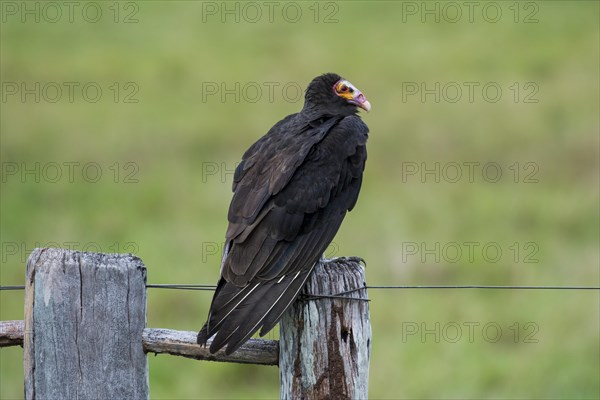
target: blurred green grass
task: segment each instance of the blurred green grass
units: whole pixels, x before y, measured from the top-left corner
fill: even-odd
[[[31,23],[8,18],[1,26],[0,70],[2,82],[97,82],[105,91],[101,101],[22,102],[12,97],[0,104],[1,161],[17,166],[65,162],[98,163],[104,176],[96,183],[87,183],[77,172],[73,184],[64,178],[55,183],[3,175],[0,197],[1,285],[22,284],[27,250],[49,243],[135,252],[146,262],[150,283],[216,283],[220,256],[211,251],[222,243],[230,194],[231,172],[244,150],[282,117],[299,109],[303,103],[286,101],[276,90],[275,101],[223,101],[217,96],[201,99],[204,82],[273,82],[306,85],[315,75],[332,70],[345,76],[365,93],[374,107],[364,118],[371,130],[365,183],[358,203],[334,241],[334,255],[360,255],[368,261],[367,276],[369,284],[452,284],[599,285],[599,7],[597,2],[539,2],[538,24],[513,23],[508,3],[500,3],[505,16],[499,21],[422,22],[415,16],[402,23],[402,2],[338,2],[337,23],[315,23],[307,17],[292,25],[281,18],[250,23],[202,19],[202,2],[139,2],[138,24],[112,23],[106,3],[102,3],[107,16],[94,25],[77,18],[74,23]],[[599,398],[599,296],[597,292],[388,291],[370,291],[374,344],[370,372],[371,398]],[[150,358],[151,398],[277,398],[279,372],[274,368],[208,363],[157,355]],[[210,293],[149,291],[148,326],[196,331],[205,320]],[[403,82],[470,82],[498,82],[505,91],[501,101],[420,101],[416,95],[403,102]],[[505,174],[498,183],[488,183],[477,174],[474,183],[403,177],[407,163],[433,163],[497,162]],[[499,263],[486,262],[479,252],[473,261],[464,256],[456,263],[402,254],[403,244],[463,242],[498,243],[506,254]],[[436,325],[495,322],[504,330],[499,342],[484,341],[479,330],[471,343],[465,335],[456,343],[430,335],[405,335],[410,323],[432,329]],[[10,348],[0,352],[0,399],[22,398],[22,349]],[[22,292],[1,292],[0,320],[22,319]],[[509,86],[514,83],[536,82],[538,103],[513,102]],[[109,85],[135,82],[139,103],[113,103]],[[538,183],[513,183],[510,165],[536,162]],[[537,244],[536,263],[524,263],[522,246],[529,241]],[[537,343],[524,343],[524,324],[535,323]],[[135,183],[123,183],[128,162],[136,163]],[[522,251],[516,263],[507,248],[516,241]],[[519,323],[521,336],[515,341],[510,326]],[[207,175],[206,167],[218,165],[218,175]],[[307,16],[311,3],[298,3]],[[117,183],[110,167],[117,163]],[[14,243],[18,254],[5,251]]]

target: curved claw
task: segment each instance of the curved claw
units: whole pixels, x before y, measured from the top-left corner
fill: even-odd
[[[346,264],[350,262],[353,262],[361,264],[365,267],[367,266],[367,265],[366,261],[362,258],[357,256],[350,256],[346,257],[336,257],[325,261],[329,262],[333,262],[342,264]]]

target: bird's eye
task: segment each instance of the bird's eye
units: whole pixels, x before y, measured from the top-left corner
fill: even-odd
[[[343,84],[342,84],[340,88],[341,93],[342,92],[345,92],[349,90],[347,89],[349,89],[347,85]]]

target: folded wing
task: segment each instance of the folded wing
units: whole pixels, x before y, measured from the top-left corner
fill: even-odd
[[[335,236],[347,211],[353,208],[359,193],[366,156],[367,127],[358,116],[322,118],[318,121],[303,121],[297,114],[281,121],[247,151],[234,176],[234,194],[228,216],[229,222],[220,280],[212,302],[208,320],[198,335],[198,343],[204,344],[211,336],[216,335],[210,347],[212,353],[227,345],[226,353],[232,353],[259,329],[262,336],[275,326],[285,311],[297,297],[313,267]]]

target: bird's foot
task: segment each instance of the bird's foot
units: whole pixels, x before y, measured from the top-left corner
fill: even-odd
[[[366,262],[363,258],[356,256],[349,256],[347,257],[337,257],[330,259],[328,259],[324,257],[322,257],[321,261],[327,263],[332,262],[340,264],[344,264],[355,263],[361,264],[366,267]]]

